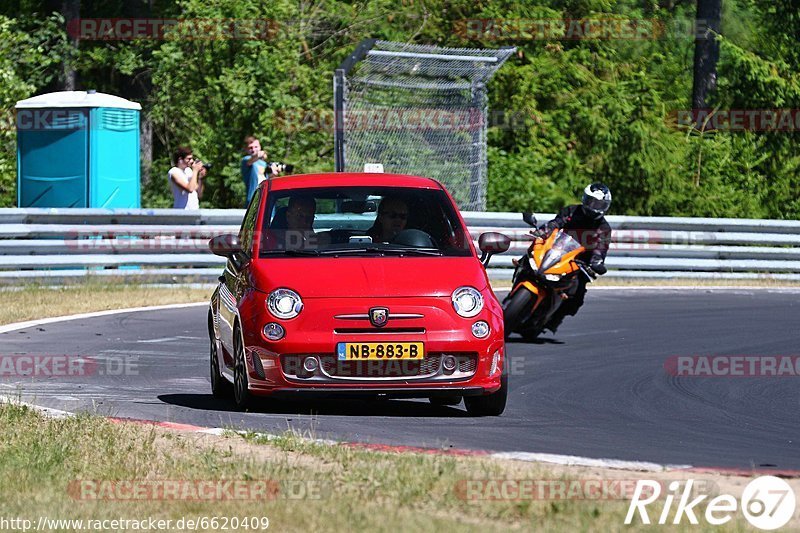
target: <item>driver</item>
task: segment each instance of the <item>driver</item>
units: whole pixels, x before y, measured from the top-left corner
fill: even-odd
[[[397,197],[387,196],[382,199],[378,208],[378,213],[374,224],[367,232],[374,242],[391,242],[397,234],[405,229],[407,224],[409,211],[406,202],[402,199]]]
[[[312,245],[316,244],[313,226],[316,210],[316,202],[313,197],[303,196],[294,196],[290,198],[286,212],[286,230],[284,238],[284,246],[288,249],[302,249]]]
[[[540,228],[532,232],[535,236],[544,238],[557,228],[567,231],[572,236],[587,249],[577,258],[589,265],[594,272],[600,275],[607,273],[604,263],[611,239],[611,229],[605,217],[611,203],[611,193],[609,188],[601,183],[593,183],[585,187],[581,204],[567,206],[561,209],[555,218]],[[587,280],[584,275],[579,275],[576,292],[559,306],[546,326],[554,334],[566,315],[574,316],[584,302]]]

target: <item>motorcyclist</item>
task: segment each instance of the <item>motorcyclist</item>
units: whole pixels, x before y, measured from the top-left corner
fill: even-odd
[[[577,259],[587,264],[590,269],[599,275],[605,274],[607,270],[604,263],[611,239],[611,229],[605,217],[611,204],[611,191],[606,185],[596,182],[585,187],[581,204],[567,206],[561,209],[555,218],[540,228],[531,232],[534,236],[545,238],[556,228],[566,231],[585,247],[586,251],[579,255]],[[583,304],[588,280],[582,274],[577,277],[578,282],[575,291],[559,307],[545,327],[555,333],[565,316],[574,316]]]

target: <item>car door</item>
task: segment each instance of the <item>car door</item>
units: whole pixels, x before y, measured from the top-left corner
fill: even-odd
[[[255,225],[261,202],[261,189],[257,189],[246,211],[239,234],[239,239],[243,252],[234,256],[227,261],[219,294],[220,303],[219,307],[220,319],[220,339],[222,344],[225,366],[233,368],[233,331],[235,323],[239,318],[238,304],[247,285],[247,276],[255,231]]]

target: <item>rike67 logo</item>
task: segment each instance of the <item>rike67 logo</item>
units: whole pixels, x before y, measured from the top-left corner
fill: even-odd
[[[742,492],[741,503],[733,496],[725,494],[714,497],[705,506],[705,512],[701,515],[708,524],[717,526],[727,524],[740,509],[751,525],[762,530],[774,530],[784,526],[793,518],[796,507],[796,497],[792,488],[785,480],[772,476],[762,476],[751,481]],[[699,506],[710,496],[702,494],[692,499],[693,480],[687,480],[681,493],[681,481],[674,481],[669,484],[663,507],[657,521],[661,525],[669,524],[680,525],[684,518],[691,524],[698,525]],[[641,523],[649,525],[651,521],[647,507],[661,497],[661,483],[649,480],[638,480],[624,523],[629,526],[638,512]],[[678,502],[673,513],[673,504],[677,498]]]

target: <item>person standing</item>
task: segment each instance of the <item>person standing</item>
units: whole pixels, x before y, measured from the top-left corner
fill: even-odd
[[[202,162],[195,160],[191,148],[182,146],[175,151],[175,166],[168,171],[168,178],[174,199],[173,208],[178,209],[194,210],[199,209],[199,204],[198,189],[200,186],[200,173],[203,168]]]
[[[259,184],[266,179],[267,168],[267,164],[266,160],[267,156],[266,152],[262,148],[259,140],[253,136],[247,136],[244,141],[246,154],[241,161],[241,175],[247,189],[247,204],[249,204]]]

